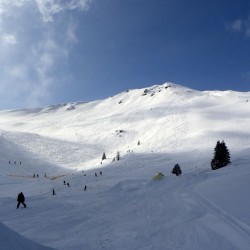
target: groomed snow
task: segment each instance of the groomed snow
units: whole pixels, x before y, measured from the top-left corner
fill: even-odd
[[[1,249],[46,249],[50,247],[56,249],[94,249],[121,250],[150,249],[163,250],[167,249],[204,250],[212,249],[229,250],[248,250],[250,243],[250,221],[248,191],[250,172],[249,168],[250,100],[250,92],[216,91],[197,91],[178,85],[168,83],[143,89],[129,90],[107,99],[88,103],[69,103],[38,109],[0,111],[0,221],[0,233]],[[214,171],[209,166],[217,140],[224,140],[230,151],[232,164],[227,167]],[[16,196],[21,191],[25,194],[27,209],[16,209]],[[171,175],[172,167],[178,162],[184,174],[178,177]],[[160,171],[166,176],[157,182],[151,178]],[[121,161],[112,161],[118,151],[120,151]],[[100,160],[104,151],[108,159]],[[69,182],[70,186],[64,185],[63,181]],[[52,188],[57,193],[53,197]],[[82,190],[87,184],[87,191]],[[34,174],[40,176],[33,179]]]

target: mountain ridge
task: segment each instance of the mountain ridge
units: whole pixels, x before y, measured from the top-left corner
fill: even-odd
[[[47,160],[65,167],[69,166],[78,168],[82,164],[84,169],[91,164],[98,165],[99,161],[98,156],[106,151],[113,156],[119,149],[124,156],[128,150],[134,150],[139,153],[145,152],[197,152],[198,156],[206,151],[210,153],[217,140],[225,140],[234,151],[239,151],[248,147],[250,121],[248,117],[250,107],[247,101],[250,97],[250,92],[245,93],[228,91],[196,91],[183,86],[170,83],[166,83],[162,85],[154,85],[147,88],[125,91],[107,99],[86,103],[72,103],[56,105],[39,109],[25,111],[25,110],[0,112],[0,130],[11,132],[24,133],[20,144],[32,153],[39,154],[39,150],[43,150],[43,140],[47,149],[50,144],[56,149],[62,139],[69,153],[75,155],[74,149],[78,148],[79,155],[84,153],[88,155],[82,163],[75,162],[70,155],[64,162],[65,157],[61,156],[62,160],[55,159],[50,153],[46,153]],[[35,134],[33,142],[29,142],[25,133]],[[136,146],[139,139],[141,143],[140,147]],[[46,143],[47,138],[51,144]],[[91,148],[95,148],[94,153]],[[124,131],[119,133],[116,131]],[[97,149],[94,145],[98,145]]]
[[[201,249],[205,250],[216,249],[228,250],[233,249],[246,250],[250,242],[250,223],[248,194],[249,172],[250,108],[249,103],[250,93],[231,92],[201,92],[178,86],[159,85],[136,90],[128,90],[106,99],[88,103],[71,102],[38,109],[0,112],[0,208],[1,222],[12,230],[38,243],[58,249],[119,249],[123,250],[154,249]],[[231,154],[231,165],[215,171],[211,170],[210,164],[217,140],[224,140]],[[16,195],[21,191],[25,193],[27,208],[16,210]],[[1,233],[7,235],[10,239],[4,239],[4,248],[11,249],[11,238],[16,235],[0,225]],[[177,177],[170,173],[177,162],[181,167],[182,175]],[[27,239],[19,239],[20,249],[27,249]],[[160,171],[165,176],[157,181],[151,179]],[[118,150],[121,160],[115,160]],[[107,158],[102,160],[104,151]],[[86,184],[88,191],[83,191]],[[53,189],[57,195],[52,195]],[[70,185],[63,185],[64,181]]]

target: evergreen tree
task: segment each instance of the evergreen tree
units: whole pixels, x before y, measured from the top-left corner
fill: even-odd
[[[219,141],[218,140],[214,150],[214,157],[211,161],[211,168],[214,170],[224,167],[231,163],[230,158],[230,153],[224,141],[221,142]]]
[[[174,167],[172,171],[172,174],[176,174],[174,175],[178,176],[182,174],[182,171],[178,163],[174,166]]]
[[[116,160],[119,161],[121,157],[120,156],[120,152],[118,151],[116,155]]]
[[[105,160],[106,158],[106,156],[105,151],[102,156],[102,160]]]

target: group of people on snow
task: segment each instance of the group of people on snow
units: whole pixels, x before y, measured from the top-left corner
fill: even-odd
[[[18,209],[20,205],[21,203],[25,209],[28,206],[25,203],[25,197],[23,193],[21,192],[20,192],[17,197],[17,206],[16,208]],[[63,183],[69,187],[70,187],[70,186],[69,182],[66,183],[65,179],[63,182]],[[52,191],[52,195],[56,195],[55,190],[53,187]],[[87,185],[84,185],[84,191],[87,191]],[[34,179],[37,175],[38,178],[39,176],[38,174],[36,175],[34,173],[33,177]],[[102,176],[102,171],[99,172],[100,176]],[[95,173],[95,177],[97,177],[98,176],[96,172]],[[46,175],[45,173],[45,177],[47,177]],[[10,162],[9,163],[10,165]],[[21,162],[20,163],[21,165]]]
[[[17,164],[17,161],[14,161],[14,164]],[[21,165],[21,161],[20,160],[19,165]],[[11,164],[11,161],[9,161],[9,164]]]

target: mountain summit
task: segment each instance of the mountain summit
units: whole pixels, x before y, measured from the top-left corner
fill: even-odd
[[[116,249],[123,250],[154,249],[199,249],[206,250],[215,249],[226,250],[230,249],[245,250],[249,248],[250,240],[250,223],[248,193],[250,171],[249,144],[250,119],[249,92],[245,93],[229,91],[198,91],[170,83],[140,89],[128,90],[106,99],[87,103],[76,102],[35,109],[25,109],[0,112],[0,208],[1,222],[9,228],[0,225],[0,232],[3,236],[1,245],[9,250],[13,244],[23,250],[35,246],[28,238],[39,244],[36,249],[45,249],[41,244],[61,250],[86,249]],[[16,197],[21,190],[25,194],[26,209],[16,209]],[[229,166],[225,166],[220,148],[222,144],[227,146]],[[216,170],[212,170],[210,164],[212,159]]]
[[[236,151],[241,151],[248,148],[249,120],[248,116],[250,109],[249,101],[250,93],[227,91],[197,91],[172,83],[166,83],[162,85],[156,85],[142,89],[128,90],[106,99],[87,103],[72,103],[57,105],[39,109],[28,109],[0,112],[0,125],[3,140],[12,142],[17,135],[18,144],[32,154],[42,154],[47,161],[68,168],[88,168],[99,163],[99,155],[105,151],[114,154],[119,150],[125,155],[129,149],[140,153],[157,152],[190,154],[197,157],[211,151],[217,140],[226,140],[229,147]],[[53,147],[56,152],[63,139],[65,150],[60,150],[56,156],[48,148]],[[141,140],[141,146],[137,147],[137,140]]]

